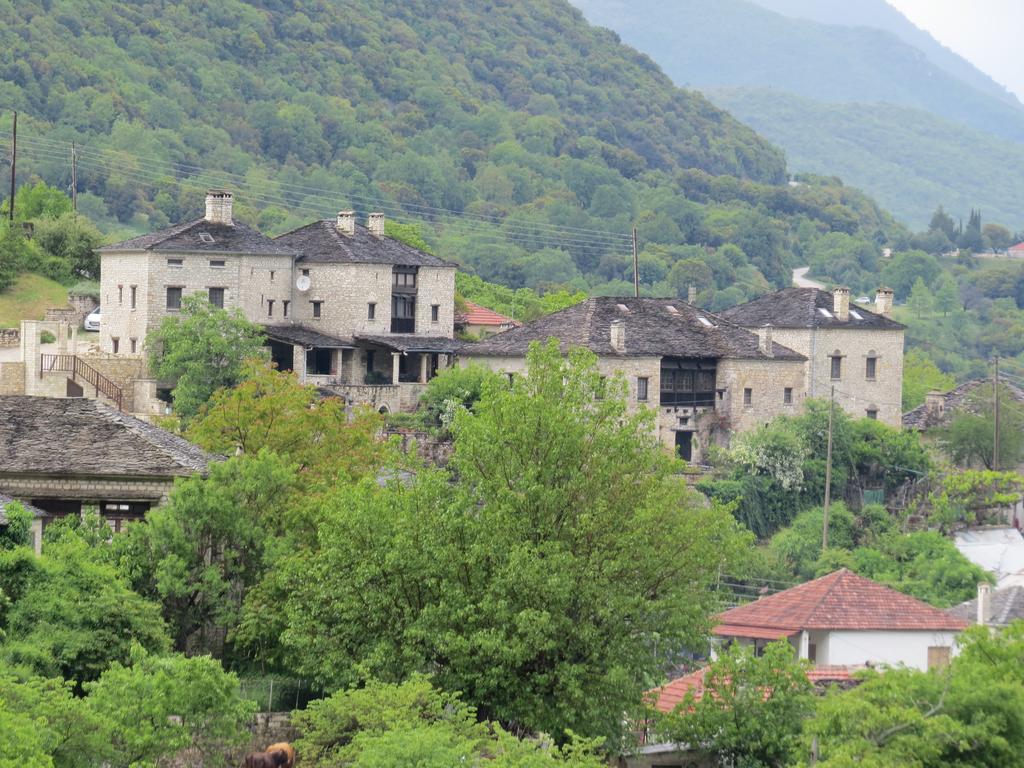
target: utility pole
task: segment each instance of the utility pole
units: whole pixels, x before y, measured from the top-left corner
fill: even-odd
[[[823,551],[828,548],[829,518],[830,497],[831,487],[833,431],[833,416],[835,387],[832,385],[831,390],[829,410],[826,467],[825,488],[823,510],[823,524],[822,547]]]
[[[995,354],[994,361],[993,392],[994,405],[993,403],[994,429],[992,459],[992,469],[997,472],[999,468],[1000,420],[999,373],[999,356]]]
[[[639,298],[639,281],[638,258],[637,235],[636,227],[633,227],[632,232],[632,251],[634,275],[634,294],[636,298]]]
[[[11,171],[10,182],[9,215],[9,221],[13,226],[15,211],[15,197],[17,138],[17,120],[18,114],[15,110],[13,116],[12,139]]]
[[[77,213],[77,155],[75,142],[73,140],[71,147],[71,169],[72,177],[71,181],[72,185],[72,197],[73,211]]]

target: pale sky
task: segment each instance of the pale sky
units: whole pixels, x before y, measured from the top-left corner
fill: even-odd
[[[917,26],[929,32],[940,42],[958,53],[1002,85],[1006,86],[1024,102],[1024,0],[887,0],[890,4],[898,9]]]

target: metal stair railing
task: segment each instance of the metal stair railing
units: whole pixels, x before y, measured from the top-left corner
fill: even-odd
[[[47,372],[60,372],[71,373],[73,379],[79,379],[93,387],[97,397],[101,394],[115,403],[118,410],[123,410],[123,394],[121,388],[115,383],[76,355],[62,354],[42,354],[40,364],[40,378]]]

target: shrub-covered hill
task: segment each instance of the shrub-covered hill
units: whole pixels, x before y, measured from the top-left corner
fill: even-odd
[[[782,153],[696,93],[676,88],[650,60],[620,43],[613,33],[592,27],[564,0],[353,0],[342,5],[324,0],[188,2],[92,0],[0,0],[0,108],[21,110],[19,171],[65,187],[69,183],[68,148],[53,141],[80,141],[79,208],[106,227],[154,228],[197,212],[203,186],[226,179],[237,192],[242,213],[270,232],[346,205],[431,220],[424,235],[436,250],[486,277],[513,285],[567,284],[595,291],[622,291],[629,267],[627,232],[637,223],[644,250],[642,281],[649,291],[685,290],[685,270],[670,274],[677,261],[706,253],[681,246],[739,244],[713,282],[743,295],[788,282],[788,269],[807,239],[833,227],[884,240],[893,221],[855,191],[830,182],[788,190]]]

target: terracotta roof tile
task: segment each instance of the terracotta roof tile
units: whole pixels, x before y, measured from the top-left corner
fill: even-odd
[[[810,630],[860,630],[957,631],[965,628],[967,623],[925,603],[842,568],[828,575],[725,612],[718,617],[721,624],[712,630],[717,636],[752,637],[768,628],[791,631]]]
[[[465,301],[465,312],[459,313],[457,320],[462,323],[469,325],[502,326],[506,325],[519,327],[521,323],[487,308],[469,301]]]

